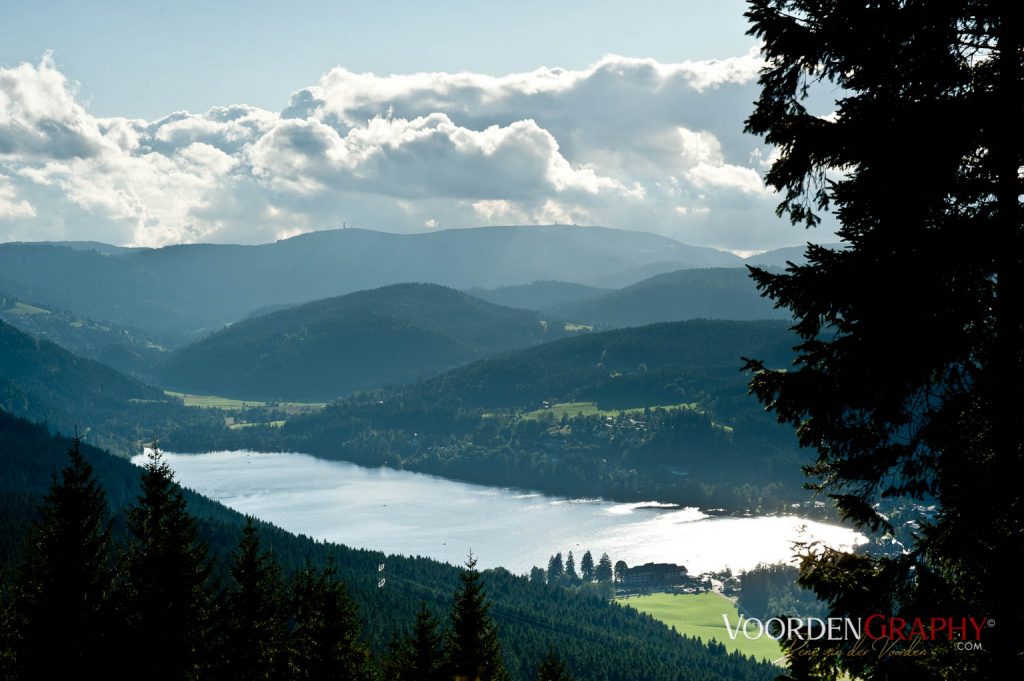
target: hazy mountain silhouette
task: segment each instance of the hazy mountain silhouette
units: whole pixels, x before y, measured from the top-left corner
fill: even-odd
[[[303,302],[404,281],[430,282],[461,289],[523,284],[544,280],[586,282],[610,273],[625,273],[650,264],[671,262],[675,268],[741,265],[742,260],[729,253],[686,245],[663,236],[640,232],[591,227],[553,226],[460,229],[405,235],[355,229],[316,232],[269,244],[255,246],[202,244],[172,246],[159,249],[103,249],[31,244],[0,244],[0,288],[20,297],[69,310],[93,319],[103,319],[157,333],[170,342],[192,338],[263,307]]]
[[[785,247],[750,256],[744,259],[744,264],[760,267],[772,267],[785,268],[788,261],[800,265],[806,261],[804,254],[806,245]],[[820,246],[835,250],[845,247],[840,243],[825,243]]]
[[[655,276],[622,289],[608,292],[590,299],[544,307],[543,312],[571,322],[606,327],[637,326],[659,322],[706,319],[751,320],[788,318],[787,314],[774,309],[770,302],[760,296],[746,268],[714,268],[710,269],[688,269]]]

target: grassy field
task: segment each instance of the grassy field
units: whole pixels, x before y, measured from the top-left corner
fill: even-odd
[[[247,408],[262,408],[273,406],[281,409],[290,414],[321,409],[326,405],[321,403],[280,402],[274,403],[252,400],[240,400],[215,396],[194,395],[171,391],[164,391],[167,395],[183,399],[186,407],[212,408],[230,411],[235,411]]]
[[[596,415],[616,417],[622,414],[643,412],[644,408],[655,409],[697,409],[697,403],[684,403],[669,405],[659,405],[647,407],[641,407],[622,409],[601,409],[593,402],[571,402],[569,403],[558,403],[546,408],[531,411],[522,416],[526,419],[535,419],[544,414],[551,414],[557,419],[561,419],[564,414],[570,417],[580,415],[587,416]]]
[[[235,422],[228,425],[229,429],[236,430],[264,425],[263,423],[245,422]],[[266,422],[267,425],[273,428],[277,428],[282,427],[285,423],[284,419]]]
[[[42,308],[37,307],[21,302],[16,302],[13,307],[6,310],[6,313],[17,316],[30,316],[38,314],[50,314],[50,311]]]
[[[734,641],[729,637],[722,618],[723,613],[728,615],[730,625],[735,626],[739,616],[736,606],[732,601],[719,593],[707,592],[700,594],[654,594],[646,596],[636,596],[617,599],[619,603],[649,614],[670,626],[674,626],[679,633],[694,637],[699,637],[705,641],[714,639],[723,644],[728,651],[738,650],[745,654],[772,661],[778,660],[783,655],[777,642],[765,636],[757,640],[747,640],[741,632]]]

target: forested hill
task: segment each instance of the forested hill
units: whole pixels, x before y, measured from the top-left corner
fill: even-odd
[[[774,309],[771,303],[760,295],[746,268],[710,268],[681,270],[658,275],[618,290],[606,292],[595,297],[542,307],[545,313],[576,323],[606,327],[638,326],[660,322],[699,319],[755,320],[788,318],[788,314]]]
[[[184,340],[241,318],[261,307],[304,302],[405,281],[425,281],[461,289],[519,284],[554,279],[585,283],[597,273],[627,272],[654,262],[672,262],[675,268],[692,267],[741,266],[742,260],[730,253],[692,246],[650,233],[602,228],[548,225],[445,230],[405,235],[356,229],[315,232],[274,243],[255,246],[198,244],[173,246],[157,249],[99,250],[19,243],[0,244],[0,289],[28,300],[155,333],[171,340]]]
[[[778,668],[679,636],[651,618],[604,601],[556,587],[534,584],[499,569],[485,572],[482,578],[492,603],[491,614],[497,625],[507,668],[515,681],[531,680],[549,645],[557,651],[576,678],[604,681],[668,681],[683,678],[698,681],[768,681],[778,674]],[[420,599],[443,623],[447,620],[452,594],[459,584],[457,568],[422,558],[386,557],[380,553],[315,542],[259,522],[257,530],[263,544],[288,573],[304,566],[307,561],[320,568],[331,559],[358,607],[365,638],[378,658],[384,654],[393,632],[404,633],[411,628]],[[0,563],[4,577],[9,576],[29,522],[35,517],[35,508],[53,480],[52,475],[66,465],[70,440],[49,435],[44,429],[0,411]],[[240,515],[198,495],[186,492],[189,509],[199,520],[200,537],[209,544],[222,584],[228,579],[227,563],[237,548],[244,520]],[[140,468],[86,445],[82,450],[107,494],[114,517],[115,541],[124,541],[124,508],[137,498]],[[385,562],[389,578],[384,588],[379,588],[378,564]]]
[[[798,265],[806,264],[806,245],[786,247],[764,252],[744,258],[744,264],[757,267],[772,267],[783,269],[791,262]],[[839,250],[847,246],[839,242],[818,244],[821,247],[833,250]]]
[[[186,427],[207,431],[223,429],[223,417],[211,412],[185,408],[180,400],[167,397],[163,391],[140,382],[96,361],[79,357],[48,341],[35,339],[0,320],[0,409],[48,426],[63,433],[72,433],[76,430],[90,442],[112,449],[121,454],[136,453],[138,442]]]
[[[6,294],[0,290],[0,319],[32,336],[53,342],[81,357],[92,359],[112,367],[124,373],[152,382],[151,369],[166,356],[166,351],[143,331],[120,326],[106,321],[90,319],[70,311],[34,304],[35,302]]]
[[[674,403],[689,395],[679,387],[686,377],[698,382],[694,389],[708,391],[708,383],[725,380],[740,386],[745,383],[739,371],[743,356],[763,358],[769,366],[783,366],[796,339],[784,321],[751,321],[694,320],[685,322],[664,323],[582,335],[488,359],[449,371],[431,380],[396,390],[396,399],[421,395],[442,397],[464,407],[508,407],[537,408],[545,401],[551,402],[593,399],[608,407],[630,407]]]
[[[565,337],[564,325],[548,322],[537,312],[500,307],[448,288],[430,284],[398,284],[292,307],[238,322],[174,354],[160,372],[165,386],[187,392],[253,399],[304,401],[325,401],[363,389],[413,381],[480,358]]]
[[[374,466],[386,465],[481,483],[534,489],[565,496],[597,496],[624,501],[655,500],[710,508],[773,511],[806,499],[800,467],[807,459],[793,440],[791,430],[774,422],[747,393],[747,377],[740,371],[742,356],[762,358],[770,366],[784,366],[788,349],[796,341],[785,322],[690,321],[587,334],[473,363],[419,383],[355,395],[316,413],[289,419],[281,428],[232,434],[232,441],[183,432],[168,444],[178,451],[199,451],[236,446],[297,451]]]
[[[469,294],[495,304],[524,309],[541,310],[557,305],[587,300],[608,292],[611,289],[607,289],[562,281],[538,281],[528,284],[504,286],[493,288],[484,288],[476,287],[466,290]]]

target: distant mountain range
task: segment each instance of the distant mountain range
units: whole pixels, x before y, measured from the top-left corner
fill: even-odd
[[[755,320],[789,318],[785,312],[774,309],[772,303],[760,295],[746,268],[681,269],[680,270],[655,276],[622,289],[609,291],[590,298],[544,306],[540,309],[546,314],[575,323],[605,327],[621,327],[697,319]]]
[[[565,337],[564,324],[550,323],[537,312],[498,306],[446,287],[430,284],[399,284],[295,306],[241,321],[175,353],[158,372],[165,386],[191,393],[214,394],[247,399],[299,401],[325,401],[362,389],[413,381],[480,358]]]
[[[801,245],[776,249],[750,256],[744,259],[744,264],[759,267],[770,267],[785,268],[789,262],[799,265],[804,264],[806,260],[804,256],[806,245]],[[820,245],[825,248],[836,250],[845,247],[840,243],[826,243]]]
[[[172,246],[159,249],[126,249],[86,243],[60,244],[0,243],[0,291],[41,304],[71,310],[86,317],[147,330],[170,344],[180,343],[240,319],[257,308],[299,303],[402,282],[429,282],[460,289],[525,284],[548,279],[584,283],[611,278],[627,285],[652,274],[643,268],[734,267],[744,262],[734,254],[689,245],[655,234],[593,227],[527,226],[463,229],[404,235],[355,229],[316,232],[273,243],[256,246],[199,244]]]

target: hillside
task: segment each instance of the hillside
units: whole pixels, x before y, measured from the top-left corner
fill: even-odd
[[[658,681],[685,678],[697,681],[769,681],[779,670],[675,634],[660,623],[635,611],[559,588],[537,585],[500,569],[485,572],[483,578],[512,680],[528,681],[549,646],[554,646],[577,678],[591,678],[592,670],[601,669],[603,678],[616,681]],[[286,572],[294,571],[309,562],[318,568],[332,561],[358,608],[364,637],[378,657],[383,654],[393,633],[410,629],[419,603],[423,599],[436,617],[445,621],[458,580],[456,567],[426,559],[390,556],[301,538],[264,523],[257,523],[262,542]],[[36,506],[49,487],[52,473],[66,465],[69,440],[51,436],[43,429],[0,411],[0,575],[7,574],[19,552],[28,525],[36,516]],[[236,548],[244,521],[241,515],[186,489],[190,513],[199,520],[200,537],[211,547],[215,573],[226,577],[227,563]],[[116,541],[123,542],[124,508],[137,499],[140,468],[86,445],[82,448],[110,502]],[[379,589],[377,565],[386,562],[389,578],[386,587]]]
[[[162,391],[130,378],[99,362],[79,357],[48,341],[35,339],[0,320],[0,410],[38,422],[64,433],[79,432],[90,442],[124,454],[135,453],[138,443],[186,427],[209,430],[223,427],[223,418],[210,412],[185,408],[181,401],[166,397]]]
[[[790,429],[775,422],[747,393],[747,376],[741,373],[742,356],[758,357],[775,366],[784,366],[794,339],[785,322],[740,322],[699,320],[581,335],[479,361],[413,384],[363,393],[340,401],[316,413],[293,417],[269,434],[235,431],[230,442],[220,439],[223,434],[181,430],[166,443],[178,451],[202,451],[242,447],[301,452],[368,465],[402,468],[485,484],[522,487],[565,496],[596,496],[623,501],[653,500],[715,509],[775,511],[806,499],[800,467],[808,457],[795,444]]]
[[[470,295],[498,305],[533,310],[540,310],[557,305],[576,302],[589,299],[608,292],[607,289],[561,281],[539,281],[528,284],[485,288],[475,287],[465,291]]]
[[[611,328],[693,319],[718,319],[739,320],[784,319],[786,314],[773,309],[771,303],[760,296],[745,268],[713,268],[709,269],[686,269],[658,275],[624,288],[604,293],[590,299],[554,305],[543,308],[544,312],[575,323]]]
[[[430,282],[460,289],[523,284],[541,280],[588,281],[598,273],[623,272],[652,263],[672,262],[675,268],[737,266],[743,262],[733,254],[688,245],[650,233],[592,227],[526,226],[447,230],[405,235],[354,229],[315,232],[274,243],[255,246],[198,244],[173,246],[157,249],[91,249],[20,243],[0,244],[0,289],[39,304],[58,307],[92,319],[103,319],[156,334],[162,344],[180,343],[267,306],[298,303],[406,281]]]
[[[150,381],[153,367],[166,357],[166,350],[144,332],[108,322],[94,320],[57,308],[43,306],[0,292],[0,319],[34,337],[51,341],[80,356],[98,361],[114,368],[121,372]]]
[[[693,320],[586,334],[457,368],[422,384],[401,389],[398,395],[435,394],[458,400],[463,406],[537,408],[543,401],[556,402],[595,400],[610,407],[670,404],[681,401],[686,395],[662,381],[662,377],[700,376],[706,381],[721,379],[746,384],[738,369],[742,366],[741,356],[756,356],[777,367],[788,360],[790,347],[795,340],[786,323],[775,321],[745,322],[739,321]]]
[[[34,339],[0,320],[0,404],[6,411],[64,428],[68,432],[83,415],[81,405],[91,409],[110,411],[126,406],[130,400],[160,400],[164,397],[161,391],[129,378],[102,364],[76,356],[50,342]]]
[[[806,261],[805,256],[806,245],[787,247],[772,250],[750,256],[744,259],[744,264],[759,267],[768,267],[785,268],[789,262],[799,265]],[[840,243],[826,243],[819,246],[837,251],[845,246]]]
[[[398,284],[283,309],[239,322],[175,353],[159,371],[165,386],[194,393],[243,398],[303,401],[325,401],[363,389],[413,381],[479,358],[564,337],[567,333],[561,324],[547,324],[539,313],[497,306],[448,288],[430,284]]]

